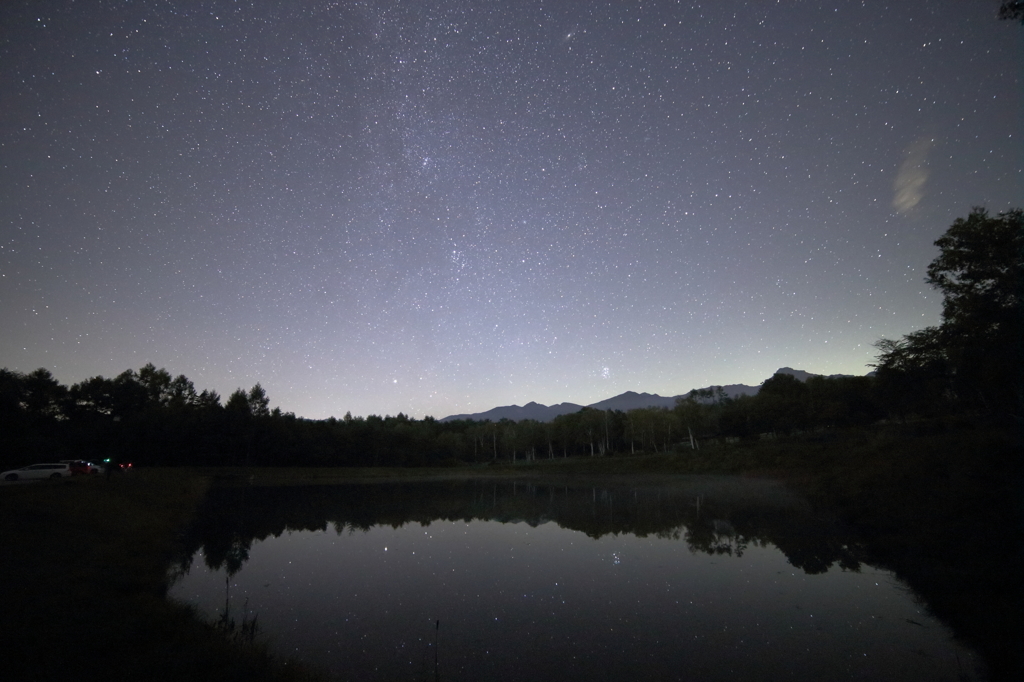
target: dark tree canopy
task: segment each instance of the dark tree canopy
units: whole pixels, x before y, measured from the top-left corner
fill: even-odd
[[[997,333],[1002,326],[1019,324],[1022,308],[1021,303],[1024,280],[1024,213],[1019,209],[1004,212],[993,218],[982,208],[974,208],[966,219],[958,219],[935,244],[940,248],[940,255],[929,264],[927,282],[943,293],[943,324],[956,326],[960,333],[978,334]]]
[[[1024,318],[1024,210],[1012,209],[992,218],[984,208],[974,208],[967,218],[958,218],[936,243],[941,252],[928,267],[926,281],[943,294],[942,324],[909,334],[899,341],[884,339],[877,344],[881,352],[877,365],[883,386],[891,390],[890,397],[901,403],[909,393],[929,392],[934,400],[951,400],[966,406],[971,404],[988,412],[1021,416],[1024,411],[1022,371],[1022,322]]]
[[[1020,20],[1024,25],[1024,0],[1004,0],[1000,7],[998,15],[999,19],[1004,20]]]

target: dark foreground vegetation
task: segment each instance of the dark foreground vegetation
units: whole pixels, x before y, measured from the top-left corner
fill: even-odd
[[[259,644],[242,644],[238,629],[203,623],[192,609],[166,600],[168,568],[182,541],[182,532],[209,487],[209,480],[191,472],[163,470],[113,477],[84,477],[52,482],[6,485],[0,491],[0,572],[5,584],[0,623],[4,652],[4,678],[14,680],[309,680],[311,676],[294,665],[271,659]]]

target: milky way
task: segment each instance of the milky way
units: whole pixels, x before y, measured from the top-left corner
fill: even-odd
[[[923,281],[936,237],[977,204],[996,212],[1021,203],[1021,58],[1024,28],[995,18],[998,2],[532,2],[408,0],[404,2],[5,2],[0,12],[0,364],[23,372],[46,366],[63,384],[153,363],[224,394],[262,382],[274,405],[307,417],[398,413],[441,416],[530,401],[590,403],[630,389],[672,395],[710,384],[759,383],[782,365],[820,373],[864,374],[875,355],[874,342],[938,322],[940,299]]]

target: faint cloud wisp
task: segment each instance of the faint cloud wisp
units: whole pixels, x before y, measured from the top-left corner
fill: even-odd
[[[913,143],[907,150],[905,159],[899,169],[893,186],[894,190],[893,207],[900,213],[905,213],[913,209],[923,198],[925,185],[929,175],[927,164],[927,157],[934,140],[930,138],[921,138]]]

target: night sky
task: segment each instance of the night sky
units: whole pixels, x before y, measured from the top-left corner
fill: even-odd
[[[935,239],[976,204],[997,212],[1022,203],[1022,75],[1024,27],[996,19],[998,0],[781,2],[618,2],[489,0],[324,2],[231,1],[47,2],[3,2],[0,11],[0,366],[24,372],[45,366],[65,385],[151,363],[223,394],[261,382],[273,405],[305,417],[399,413],[439,417],[527,401],[591,403],[628,390],[674,395],[712,384],[759,383],[783,365],[818,373],[865,374],[880,337],[896,337],[939,320],[941,298],[923,282]]]

